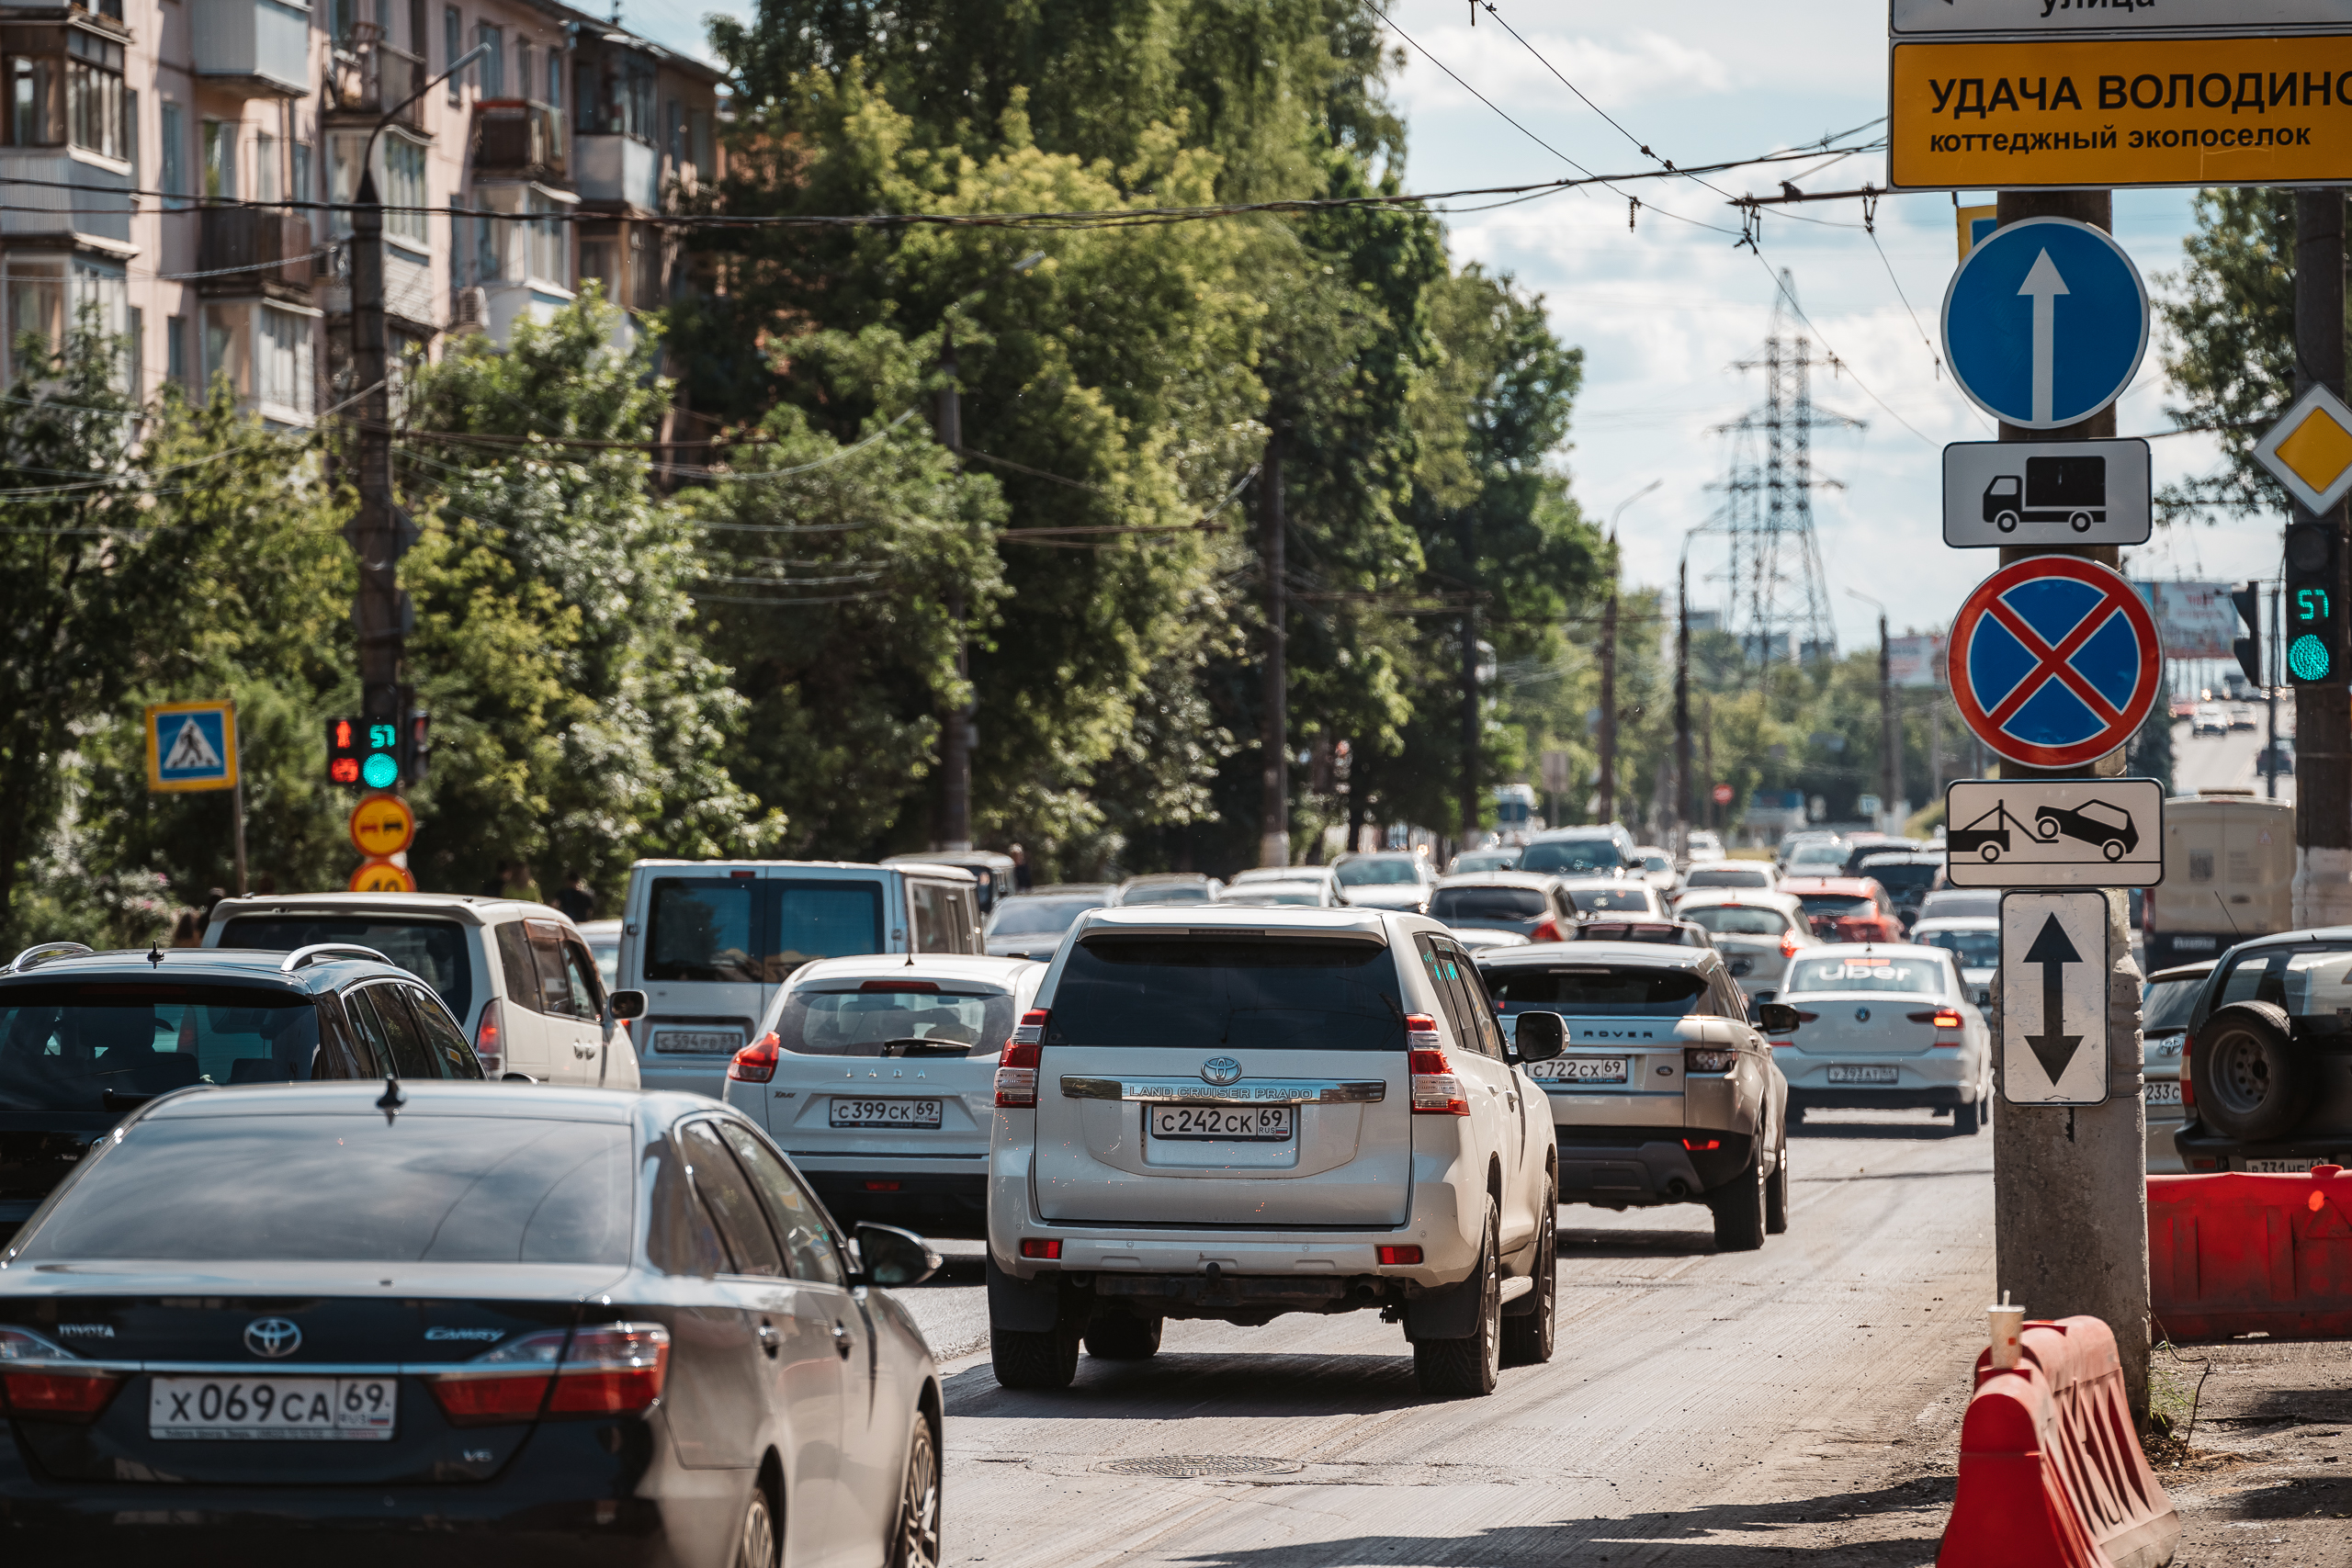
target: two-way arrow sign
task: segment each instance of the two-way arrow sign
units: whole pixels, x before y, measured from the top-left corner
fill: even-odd
[[[2106,994],[2110,965],[2107,899],[2102,892],[2012,892],[2001,903],[2002,1098],[2021,1104],[2097,1104],[2108,1099]]]

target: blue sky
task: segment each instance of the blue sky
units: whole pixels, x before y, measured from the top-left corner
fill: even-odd
[[[1758,352],[1771,316],[1774,269],[1789,269],[1806,314],[1843,368],[1814,375],[1815,403],[1867,423],[1867,430],[1815,433],[1815,470],[1843,484],[1815,498],[1816,527],[1841,648],[1875,640],[1875,611],[1847,590],[1885,601],[1896,627],[1944,628],[1966,592],[1996,564],[1992,551],[1951,552],[1939,542],[1939,450],[1946,441],[1989,438],[1989,427],[1935,368],[1936,312],[1958,257],[1951,198],[1943,193],[1886,197],[1877,207],[1875,247],[1857,200],[1813,204],[1765,218],[1759,256],[1734,246],[1739,224],[1714,192],[1686,182],[1645,182],[1631,232],[1625,199],[1605,191],[1564,195],[1449,220],[1453,249],[1543,295],[1557,332],[1587,353],[1587,378],[1565,464],[1587,509],[1603,518],[1654,480],[1664,482],[1623,511],[1627,581],[1670,587],[1686,533],[1716,513],[1729,441],[1713,430],[1757,401],[1757,378],[1733,367]],[[1392,0],[1387,6],[1408,58],[1394,94],[1410,126],[1408,186],[1426,190],[1525,183],[1573,174],[1562,156],[1600,173],[1645,167],[1636,145],[1565,88],[1544,60],[1657,153],[1687,166],[1801,145],[1885,113],[1885,0],[1684,0],[1679,6],[1610,7],[1496,0],[1543,61],[1489,19],[1473,28],[1464,0]],[[2242,578],[2276,570],[2277,525],[2264,521],[2165,530],[2126,559],[2134,575]],[[2180,265],[2190,192],[2118,192],[2114,231],[2154,287]],[[1784,168],[1712,178],[1726,193],[1770,192],[1784,176],[1812,190],[1884,183],[1883,159],[1854,156],[1815,177]],[[2161,333],[2118,410],[2121,434],[2150,434],[2168,427]],[[632,6],[622,21],[661,41],[701,52],[701,6]],[[2217,448],[2193,434],[2154,442],[2156,483],[2213,468]],[[1721,547],[1702,538],[1691,551],[1694,604],[1720,601]],[[1442,62],[1496,107],[1484,105],[1431,62]]]

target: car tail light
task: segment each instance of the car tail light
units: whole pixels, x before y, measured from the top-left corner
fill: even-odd
[[[1564,940],[1556,918],[1547,918],[1537,925],[1529,934],[1530,942],[1556,942]]]
[[[123,1381],[122,1373],[78,1363],[72,1353],[32,1333],[14,1328],[0,1328],[0,1411],[18,1417],[86,1425],[102,1413]]]
[[[1046,1010],[1027,1010],[1001,1057],[994,1077],[995,1104],[1000,1107],[1028,1108],[1035,1106],[1038,1072],[1042,1049],[1042,1035],[1049,1014]]]
[[[751,1083],[766,1083],[772,1080],[780,1057],[780,1040],[775,1032],[770,1031],[752,1044],[739,1050],[734,1055],[727,1074],[730,1080]]]
[[[1797,934],[1792,929],[1782,932],[1780,943],[1780,949],[1783,957],[1792,957],[1801,949]]]
[[[1689,1152],[1707,1152],[1718,1150],[1722,1146],[1720,1138],[1699,1138],[1686,1137],[1681,1140],[1682,1146]]]
[[[474,1048],[486,1077],[496,1077],[503,1072],[503,1034],[499,1002],[494,998],[485,1002],[477,1027]]]
[[[1024,1238],[1021,1244],[1021,1255],[1025,1258],[1050,1260],[1058,1260],[1062,1253],[1062,1240],[1058,1238]]]
[[[1405,1022],[1408,1032],[1408,1049],[1416,1052],[1438,1052],[1441,1046],[1436,1020],[1430,1015],[1415,1013],[1407,1015]]]
[[[1382,1266],[1406,1266],[1421,1264],[1424,1251],[1419,1246],[1382,1246],[1377,1248],[1378,1262]]]
[[[1411,1111],[1415,1114],[1468,1116],[1469,1106],[1464,1083],[1453,1072],[1442,1051],[1432,1049],[1414,1049],[1409,1055]],[[1414,1015],[1407,1020],[1409,1026],[1425,1015]]]
[[[471,1427],[527,1422],[541,1415],[611,1415],[643,1411],[658,1401],[663,1386],[670,1339],[667,1328],[657,1323],[627,1323],[582,1327],[568,1337],[560,1329],[531,1334],[452,1369],[426,1375],[423,1380],[452,1426]]]
[[[864,1184],[864,1190],[870,1192],[899,1192],[901,1189],[901,1182],[895,1180],[865,1180]]]
[[[2183,1067],[2178,1079],[2180,1094],[2184,1115],[2196,1112],[2197,1105],[2193,1077],[2187,1069],[2189,1043],[2185,1041],[2183,1048]]]
[[[1731,1072],[1736,1065],[1737,1052],[1734,1049],[1693,1047],[1683,1051],[1685,1074],[1720,1074]]]

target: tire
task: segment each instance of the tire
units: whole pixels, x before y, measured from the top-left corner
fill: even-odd
[[[1100,1314],[1090,1321],[1083,1341],[1086,1352],[1094,1358],[1110,1360],[1142,1360],[1155,1355],[1160,1346],[1165,1319],[1159,1317],[1139,1317],[1123,1312]]]
[[[1498,1218],[1490,1205],[1487,1218],[1485,1241],[1475,1278],[1480,1293],[1477,1330],[1470,1337],[1458,1339],[1423,1339],[1413,1343],[1417,1379],[1423,1393],[1437,1397],[1482,1397],[1492,1393],[1498,1383],[1501,1332]]]
[[[1996,863],[1999,859],[2001,852],[1998,843],[1988,841],[1980,846],[1979,854],[1981,860],[1987,863]]]
[[[2093,519],[2089,512],[2077,510],[2071,514],[2069,519],[2072,528],[2078,533],[2087,532],[2092,525]]]
[[[2120,839],[2111,839],[2102,842],[2101,851],[2104,859],[2110,863],[2118,862],[2125,852],[2125,846]]]
[[[1973,1135],[1978,1133],[1981,1123],[1981,1109],[1978,1103],[1971,1102],[1955,1107],[1953,1123],[1955,1135]]]
[[[2041,842],[2049,843],[2056,841],[2060,832],[2060,825],[2054,818],[2038,818],[2034,825],[2034,835]]]
[[[1715,1241],[1719,1252],[1746,1251],[1761,1248],[1766,1232],[1766,1184],[1758,1158],[1725,1185],[1708,1192],[1705,1199],[1713,1215]]]
[[[772,1506],[764,1487],[755,1482],[745,1512],[733,1561],[735,1568],[775,1568],[779,1561],[779,1537]]]
[[[1997,514],[1995,520],[1997,527],[2004,533],[2013,532],[2019,524],[2020,518],[2018,512],[2004,510]]]
[[[2199,1118],[2223,1135],[2250,1143],[2281,1136],[2298,1122],[2308,1110],[2311,1089],[2310,1062],[2291,1045],[2285,1012],[2272,1004],[2256,1002],[2233,1004],[2218,1010],[2195,1034],[2189,1064]]]
[[[1786,1145],[1784,1137],[1778,1153],[1775,1172],[1767,1181],[1765,1190],[1765,1230],[1768,1235],[1784,1234],[1788,1228],[1788,1191],[1789,1182]]]
[[[1544,1205],[1534,1253],[1534,1288],[1531,1294],[1534,1304],[1526,1314],[1501,1318],[1500,1364],[1504,1366],[1541,1365],[1551,1361],[1555,1345],[1557,1292],[1556,1190],[1548,1178],[1543,1196]]]
[[[1078,1326],[1066,1321],[1050,1331],[1015,1331],[991,1325],[989,1337],[992,1369],[997,1381],[1004,1389],[1057,1390],[1067,1388],[1076,1374],[1081,1336]]]
[[[918,1414],[891,1543],[890,1568],[938,1568],[941,1562],[941,1454],[928,1416]]]

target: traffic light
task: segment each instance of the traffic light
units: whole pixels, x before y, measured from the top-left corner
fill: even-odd
[[[328,775],[331,783],[346,786],[387,789],[409,776],[403,763],[402,727],[396,723],[358,718],[339,718],[327,721]]]
[[[2330,524],[2297,523],[2286,529],[2282,641],[2287,674],[2299,684],[2342,684],[2345,660],[2345,616],[2341,602],[2342,545],[2336,529]]]
[[[400,760],[402,779],[410,783],[420,783],[424,777],[429,758],[429,714],[413,709],[408,712],[402,727]]]
[[[2259,584],[2250,581],[2243,588],[2231,592],[2231,599],[2245,628],[2246,635],[2234,638],[2233,648],[2238,663],[2249,682],[2257,688],[2266,688],[2268,682],[2264,673],[2259,604]]]

